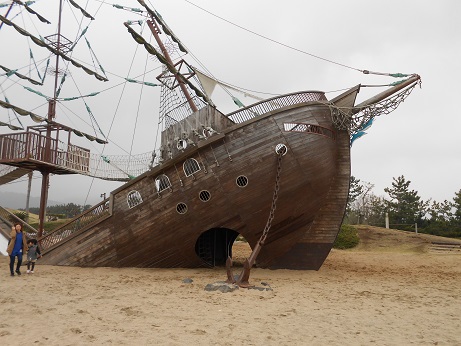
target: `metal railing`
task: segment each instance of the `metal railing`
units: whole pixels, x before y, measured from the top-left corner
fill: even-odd
[[[56,229],[39,239],[39,243],[42,250],[46,250],[79,231],[94,225],[106,217],[110,216],[109,205],[109,197],[103,201],[90,209],[79,215],[67,223]]]
[[[37,230],[12,213],[0,206],[0,219],[5,223],[11,227],[12,227],[15,222],[20,222],[23,226],[23,231],[28,234],[26,235],[30,238],[35,238],[37,235]],[[6,231],[9,235],[10,229]]]
[[[306,102],[325,101],[327,100],[323,92],[315,91],[311,91],[305,92],[294,93],[277,97],[262,101],[240,110],[234,112],[227,115],[227,117],[236,123],[241,123],[267,113],[284,107]]]

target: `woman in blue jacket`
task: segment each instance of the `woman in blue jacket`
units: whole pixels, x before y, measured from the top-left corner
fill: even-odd
[[[16,271],[15,271],[17,275],[21,275],[20,268],[22,261],[23,254],[25,254],[27,250],[27,241],[26,236],[22,230],[22,224],[18,222],[13,225],[11,235],[11,239],[7,248],[7,252],[10,257],[10,270],[11,276],[14,276],[14,269],[15,257],[17,257],[17,262]]]

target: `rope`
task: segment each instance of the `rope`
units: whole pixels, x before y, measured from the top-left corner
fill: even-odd
[[[369,105],[360,110],[361,111],[351,117],[352,108],[348,107],[337,107],[329,103],[328,105],[330,109],[333,123],[335,127],[340,130],[346,130],[349,132],[351,140],[351,145],[354,140],[364,135],[365,134],[364,130],[371,126],[373,119],[378,116],[391,113],[394,110],[409,96],[414,89],[416,85],[421,84],[421,79],[408,87],[402,90],[398,93],[381,101],[371,105]]]
[[[222,17],[215,14],[208,10],[207,10],[188,0],[184,0],[184,1],[206,13],[207,13],[229,24],[254,35],[276,44],[284,47],[312,57],[326,62],[350,69],[355,70],[364,74],[371,74],[387,76],[398,78],[401,77],[406,77],[410,74],[394,73],[384,73],[361,69],[354,67],[313,54],[281,42],[268,37],[246,28]]]
[[[299,49],[280,42],[263,35],[255,32],[239,25],[230,21],[211,12],[195,4],[188,0],[184,0],[184,1],[213,16],[238,28],[248,32],[254,35],[274,43],[285,47],[290,49],[310,56],[327,62],[341,66],[347,68],[359,71],[360,73],[364,71],[347,65],[330,60]]]
[[[141,104],[143,93],[144,88],[144,84],[141,85],[141,86],[141,91],[139,95],[136,117],[134,125],[131,143],[130,150],[129,152],[131,157],[134,142],[139,115]],[[146,54],[146,59],[145,64],[143,78],[143,82],[144,83],[145,74],[146,68],[147,70],[148,57]]]

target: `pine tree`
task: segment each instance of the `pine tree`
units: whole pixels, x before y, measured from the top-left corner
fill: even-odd
[[[363,192],[363,187],[360,183],[360,179],[358,179],[351,175],[350,180],[350,185],[348,198],[346,211],[349,213],[353,210],[352,205]]]
[[[387,201],[387,205],[390,223],[397,225],[412,225],[415,223],[421,224],[422,218],[426,213],[425,209],[428,202],[423,202],[419,196],[417,191],[409,189],[411,181],[405,179],[403,175],[393,179],[392,188],[385,188],[384,190],[389,196],[391,200]],[[400,229],[405,227],[396,227]]]
[[[454,212],[452,218],[452,225],[455,229],[456,231],[461,232],[461,189],[457,192],[455,192],[455,196],[453,199],[452,208],[453,206]]]

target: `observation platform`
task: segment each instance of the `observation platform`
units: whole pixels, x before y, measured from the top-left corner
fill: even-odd
[[[26,132],[0,135],[0,164],[18,167],[21,169],[34,170],[62,175],[65,174],[88,174],[90,167],[90,150],[74,145],[70,143],[70,131],[60,131],[59,127],[53,126],[46,136],[47,126],[30,127]],[[65,141],[60,140],[59,135],[64,134]]]

